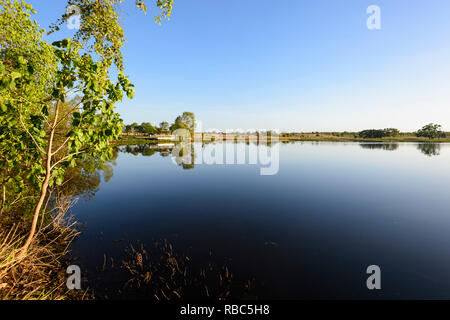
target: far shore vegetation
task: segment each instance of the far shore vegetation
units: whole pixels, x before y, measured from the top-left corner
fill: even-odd
[[[394,128],[378,129],[369,129],[357,132],[346,131],[340,132],[280,132],[278,138],[279,141],[308,141],[341,142],[431,142],[435,143],[444,142],[450,142],[450,132],[446,132],[442,130],[440,125],[431,123],[414,132],[400,132],[400,130]],[[114,141],[115,144],[152,143],[173,142],[171,135],[176,129],[183,128],[190,128],[191,133],[194,131],[180,120],[179,116],[172,126],[167,122],[163,122],[158,126],[154,126],[149,122],[145,122],[141,124],[135,123],[125,126],[124,130],[118,140]],[[243,137],[244,141],[258,141],[262,135],[270,137],[272,132],[262,132],[258,131],[248,132],[215,132],[195,132],[192,136],[192,141],[199,142],[206,142],[223,140],[232,141]],[[186,112],[182,115],[189,114],[189,118],[195,126],[195,115],[190,112]],[[169,138],[164,139],[165,135]]]

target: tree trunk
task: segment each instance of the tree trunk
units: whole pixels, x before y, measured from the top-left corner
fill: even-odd
[[[19,258],[23,258],[26,254],[36,232],[37,225],[41,209],[45,199],[51,175],[51,171],[52,147],[58,116],[60,102],[58,101],[56,105],[55,112],[55,116],[53,124],[51,128],[50,135],[48,141],[47,151],[46,168],[46,173],[44,181],[41,188],[41,192],[39,200],[34,210],[32,224],[31,228],[30,233],[19,255]]]
[[[6,201],[6,186],[3,182],[2,187],[2,201],[0,211],[0,215],[2,215]]]

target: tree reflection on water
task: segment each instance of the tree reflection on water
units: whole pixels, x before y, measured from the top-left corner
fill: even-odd
[[[130,145],[119,147],[120,152],[130,153],[136,156],[140,155],[148,157],[158,154],[162,157],[167,157],[172,156],[175,148],[175,144],[142,144],[138,145]],[[176,159],[176,163],[181,167],[186,170],[195,169],[195,152],[193,144],[188,144],[186,147],[179,150],[179,154],[175,157]]]
[[[422,144],[418,144],[417,148],[424,154],[430,157],[440,155],[441,145],[438,143],[420,143]]]
[[[437,143],[420,143],[418,144],[417,145],[417,149],[422,153],[429,157],[436,156],[440,156],[441,144]],[[399,144],[397,143],[360,143],[360,147],[366,149],[370,149],[374,150],[376,149],[380,150],[393,151],[397,150],[399,148]]]
[[[361,143],[360,146],[365,149],[377,149],[389,151],[394,151],[398,149],[399,148],[399,144],[397,143]]]

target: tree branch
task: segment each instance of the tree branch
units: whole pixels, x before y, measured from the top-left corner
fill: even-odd
[[[22,109],[21,107],[21,112],[19,114],[19,119],[21,124],[24,129],[32,139],[36,146],[41,152],[41,153],[45,154],[45,152],[37,142],[34,137],[28,130],[25,125],[22,119]]]

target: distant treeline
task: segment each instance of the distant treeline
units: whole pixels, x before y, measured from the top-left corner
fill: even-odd
[[[359,137],[362,138],[377,138],[392,137],[396,137],[400,135],[400,131],[398,129],[392,128],[389,128],[385,129],[374,129],[364,130],[360,132],[359,133]]]
[[[168,134],[178,129],[187,129],[193,133],[196,126],[195,117],[194,113],[190,112],[184,112],[182,115],[177,117],[171,125],[166,121],[161,122],[158,126],[154,126],[149,122],[142,122],[141,124],[133,123],[124,127],[123,132],[128,133],[137,133],[153,135],[156,134]]]
[[[441,130],[441,125],[431,123],[423,127],[415,132],[401,132],[397,128],[374,129],[368,129],[358,132],[350,132],[346,131],[342,132],[314,132],[308,133],[318,136],[318,137],[323,135],[339,137],[349,137],[367,139],[377,139],[393,137],[392,138],[403,136],[410,136],[423,137],[431,139],[438,139],[447,137],[447,133]],[[306,133],[291,132],[289,133],[282,133],[280,137],[292,137],[292,138],[305,136]]]
[[[304,138],[308,136],[314,135],[318,137],[328,136],[345,138],[364,139],[375,139],[403,137],[409,137],[413,136],[434,139],[446,138],[448,134],[441,130],[441,125],[431,123],[414,132],[400,132],[400,130],[395,128],[375,129],[368,129],[357,132],[351,132],[347,131],[341,132],[284,132],[280,133],[280,137],[291,138]],[[136,123],[126,125],[123,131],[126,133],[147,134],[151,135],[158,134],[168,134],[173,132],[178,129],[186,129],[193,133],[196,125],[194,113],[184,111],[183,115],[177,117],[171,125],[165,121],[160,123],[159,126],[154,126],[149,122],[144,122],[140,124]],[[258,136],[262,134],[274,135],[274,131],[259,131],[247,132],[244,134]],[[242,132],[227,132],[230,134],[242,134]],[[217,135],[225,132],[221,132],[214,131]]]

